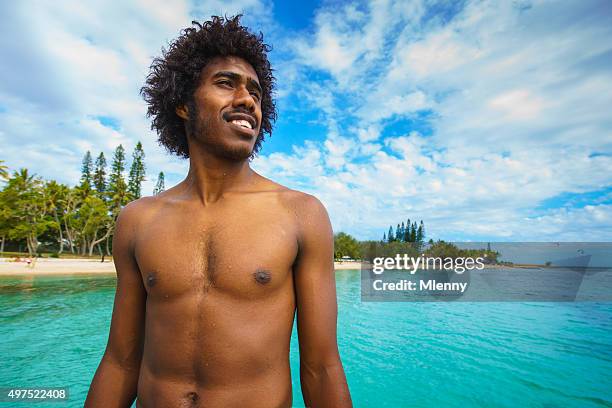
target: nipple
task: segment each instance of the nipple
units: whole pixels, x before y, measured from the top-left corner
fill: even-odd
[[[157,279],[154,273],[149,273],[146,280],[149,287],[152,287],[156,285]]]
[[[270,282],[271,278],[271,274],[268,270],[258,269],[253,275],[256,282],[262,284],[266,284]]]

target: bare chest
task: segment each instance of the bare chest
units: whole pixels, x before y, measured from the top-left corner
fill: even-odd
[[[282,211],[270,211],[245,208],[241,211],[225,211],[189,214],[173,212],[162,213],[140,230],[135,250],[137,260],[145,288],[150,299],[170,300],[186,296],[213,292],[240,299],[256,299],[266,297],[276,291],[285,289],[291,279],[292,267],[298,250],[294,220]]]

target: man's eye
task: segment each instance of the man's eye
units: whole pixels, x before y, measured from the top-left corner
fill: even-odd
[[[217,84],[229,86],[230,86],[231,88],[232,84],[230,81],[226,80],[220,80],[222,81],[218,81]]]
[[[259,93],[255,92],[251,92],[250,94],[258,100],[260,100],[260,96]]]

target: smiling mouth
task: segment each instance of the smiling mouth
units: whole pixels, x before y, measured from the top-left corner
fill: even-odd
[[[252,131],[252,127],[251,123],[246,120],[241,120],[235,119],[228,122],[233,124],[247,129],[251,129]]]
[[[248,133],[252,133],[256,127],[257,121],[255,117],[249,113],[241,111],[235,111],[231,112],[226,112],[222,115],[224,120],[228,123],[232,125],[236,129]]]
[[[251,126],[252,126],[250,122],[245,120],[237,119],[233,119],[235,120],[226,121],[233,132],[238,133],[241,137],[246,139],[251,140],[256,136],[255,131]]]

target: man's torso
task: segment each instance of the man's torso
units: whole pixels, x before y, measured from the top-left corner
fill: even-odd
[[[291,384],[288,353],[295,308],[292,268],[298,252],[296,214],[291,204],[297,193],[284,188],[260,192],[233,193],[206,207],[172,194],[153,199],[141,217],[134,245],[134,253],[147,294],[145,340],[138,389],[138,405],[143,407],[194,406],[288,406],[291,402]]]

